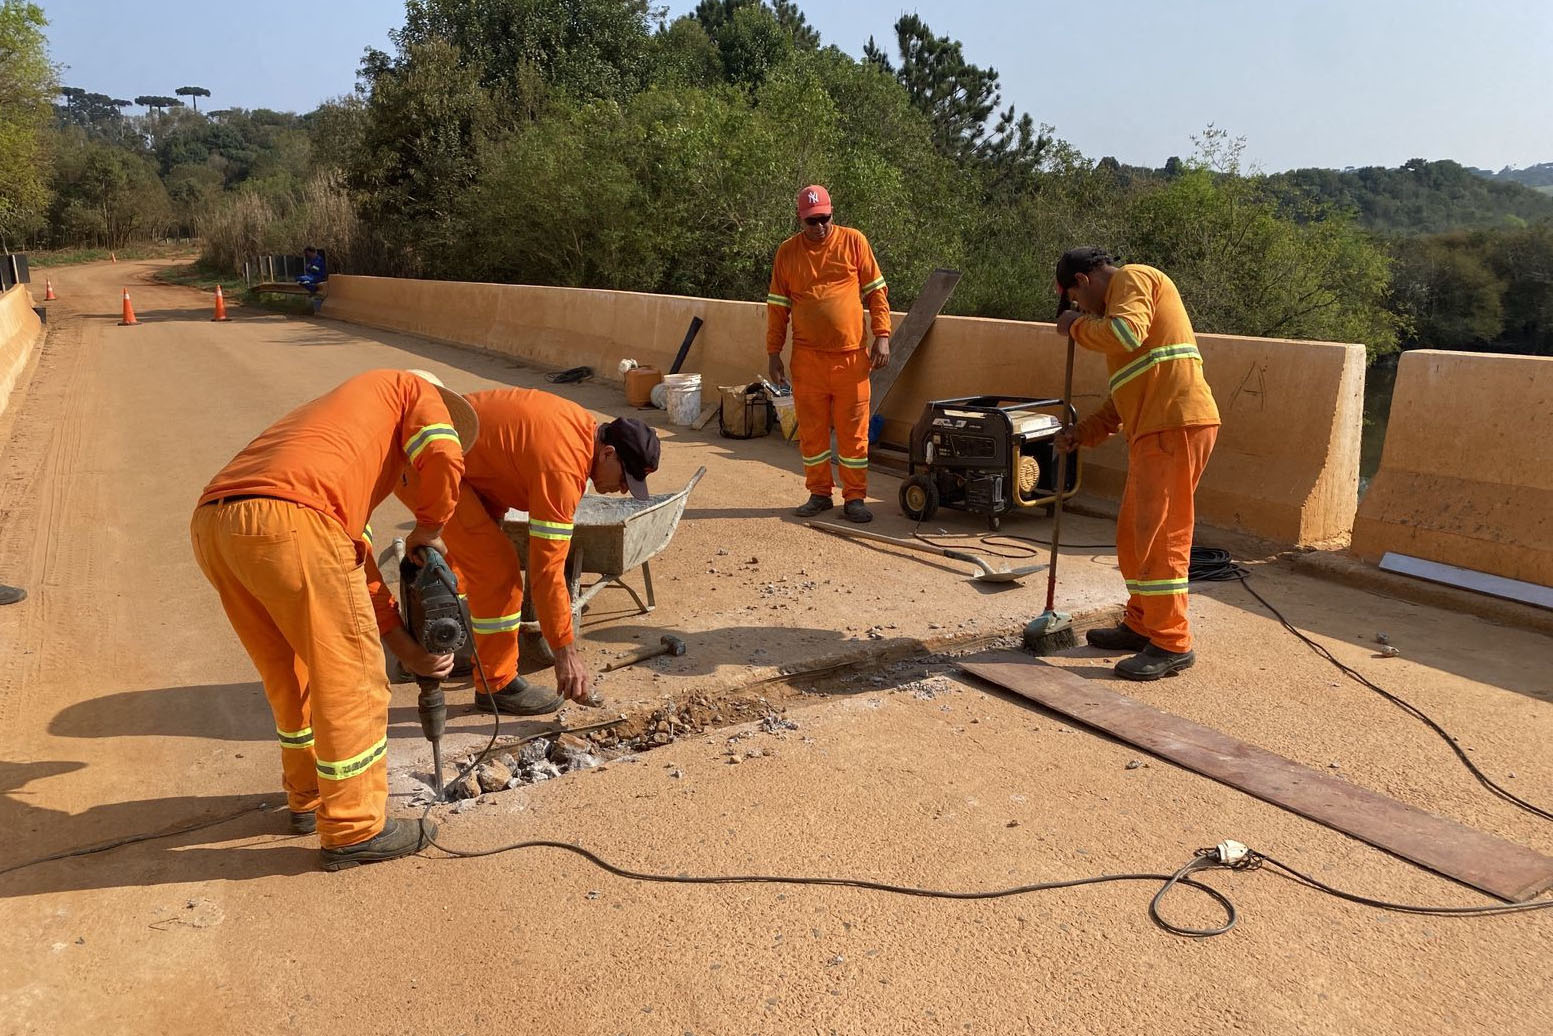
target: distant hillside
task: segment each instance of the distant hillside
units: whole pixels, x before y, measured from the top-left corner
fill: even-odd
[[[1508,166],[1496,173],[1487,170],[1468,167],[1469,171],[1487,179],[1512,182],[1541,190],[1545,192],[1553,188],[1553,162],[1539,164],[1522,169],[1514,169]]]
[[[1409,234],[1501,228],[1553,221],[1553,191],[1545,192],[1517,181],[1475,171],[1452,161],[1428,162],[1417,158],[1396,169],[1373,167],[1349,170],[1303,169],[1269,176],[1269,184],[1292,202],[1328,203],[1353,212],[1362,225],[1378,231]],[[1553,164],[1533,168],[1547,170],[1553,186]],[[1529,174],[1534,170],[1519,170],[1515,174]]]

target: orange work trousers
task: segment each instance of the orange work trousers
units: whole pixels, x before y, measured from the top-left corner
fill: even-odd
[[[1188,620],[1188,574],[1195,519],[1194,493],[1216,441],[1218,426],[1196,426],[1140,435],[1130,442],[1128,472],[1117,525],[1118,564],[1130,594],[1124,622],[1163,650],[1183,654],[1192,644]]]
[[[324,848],[359,844],[381,832],[386,820],[386,746],[389,691],[376,621],[356,546],[336,522],[311,508],[278,499],[258,497],[201,506],[194,513],[190,531],[197,562],[220,597],[227,616],[258,671],[275,720],[289,809],[299,812],[317,810],[317,829]]]
[[[467,599],[475,650],[480,662],[475,671],[477,689],[489,695],[502,690],[518,675],[520,619],[524,592],[520,560],[510,538],[490,514],[480,496],[466,484],[462,487],[453,519],[444,526],[443,537],[460,591]]]
[[[832,458],[840,469],[844,500],[862,500],[866,497],[868,464],[868,438],[871,360],[866,349],[830,352],[807,348],[793,349],[791,379],[806,485],[811,494],[830,497],[833,491]],[[835,434],[835,453],[831,447],[832,429]]]

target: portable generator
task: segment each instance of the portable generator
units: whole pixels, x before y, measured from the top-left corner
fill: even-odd
[[[995,396],[974,396],[929,402],[912,430],[908,461],[908,478],[902,483],[899,498],[903,513],[915,521],[930,520],[941,506],[986,516],[991,530],[998,530],[1003,515],[1042,507],[1050,514],[1057,499],[1055,438],[1064,426],[1076,422],[1076,411],[1060,399]],[[1060,495],[1064,502],[1078,491],[1081,480],[1078,453],[1073,454]]]

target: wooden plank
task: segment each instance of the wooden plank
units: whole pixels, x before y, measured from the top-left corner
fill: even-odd
[[[1386,552],[1378,566],[1383,570],[1553,610],[1553,588],[1537,584],[1392,552]]]
[[[1433,871],[1510,902],[1527,901],[1553,885],[1553,858],[1500,838],[1429,813],[1317,771],[1206,726],[1161,711],[1031,657],[1013,652],[989,652],[961,662],[965,671],[1169,761],[1378,847]]]
[[[705,407],[692,424],[694,430],[702,430],[718,412],[721,408],[721,402],[717,402]]]
[[[938,268],[929,277],[901,325],[891,336],[891,358],[886,368],[874,377],[871,393],[870,417],[878,414],[900,374],[924,338],[961,277],[960,271]]]

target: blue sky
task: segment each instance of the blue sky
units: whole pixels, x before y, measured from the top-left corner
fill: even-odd
[[[938,33],[961,39],[971,61],[1000,70],[1004,96],[1089,155],[1149,166],[1192,151],[1190,137],[1211,122],[1247,139],[1247,159],[1270,172],[1299,166],[1396,165],[1412,157],[1447,158],[1489,168],[1553,161],[1553,125],[1546,86],[1553,67],[1553,2],[1491,4],[1457,0],[1290,0],[1275,4],[1221,0],[1118,0],[1080,5],[1014,0],[799,0],[824,41],[857,55],[870,34],[885,43],[899,14],[914,10]],[[67,67],[63,82],[127,98],[195,83],[213,90],[212,105],[304,111],[350,89],[364,47],[387,47],[387,32],[403,20],[400,0],[330,0],[309,4],[162,4],[152,13],[122,0],[40,0],[50,20],[51,55]],[[671,16],[693,9],[693,0],[667,4]]]

